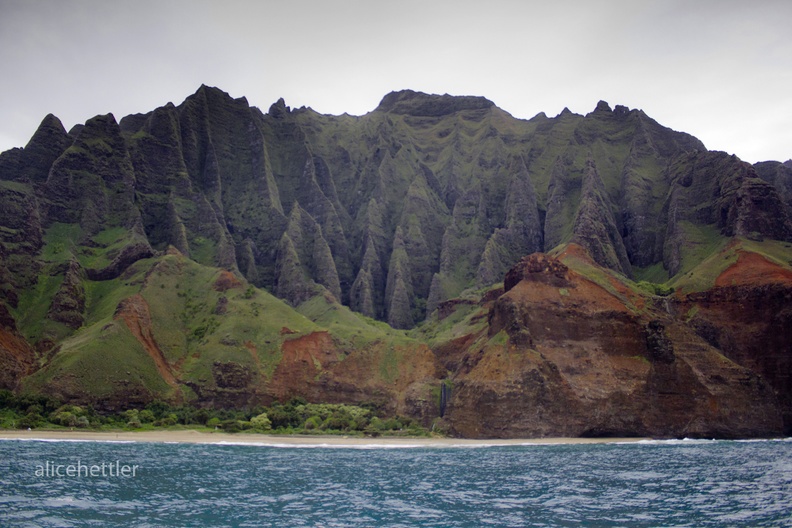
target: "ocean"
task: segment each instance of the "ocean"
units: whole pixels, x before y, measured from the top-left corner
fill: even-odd
[[[86,441],[0,440],[0,527],[72,527],[95,526],[183,527],[187,526],[378,527],[594,526],[601,527],[792,526],[792,439],[747,441],[676,440],[621,443],[454,447],[194,444]]]

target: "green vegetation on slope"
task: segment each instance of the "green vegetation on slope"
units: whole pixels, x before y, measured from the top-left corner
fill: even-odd
[[[386,323],[372,319],[355,312],[344,306],[331,301],[320,294],[297,307],[297,311],[321,327],[330,331],[336,339],[340,340],[351,349],[364,347],[377,341],[397,345],[415,344],[405,331],[393,329]]]
[[[717,249],[690,268],[681,272],[668,282],[672,287],[685,293],[704,291],[713,287],[717,278],[732,265],[737,262],[740,251],[752,252],[760,255],[783,268],[792,269],[792,243],[773,240],[756,241],[743,238],[734,238],[729,242],[725,239],[720,239],[712,243]]]
[[[277,402],[269,407],[259,406],[247,409],[230,410],[192,407],[188,405],[171,406],[158,400],[141,409],[133,408],[113,413],[100,413],[90,406],[67,404],[43,396],[16,396],[9,391],[0,390],[0,429],[25,429],[30,428],[56,430],[77,428],[98,431],[137,431],[194,429],[201,431],[220,431],[231,433],[304,434],[334,434],[380,436],[424,436],[429,433],[412,419],[401,416],[387,416],[373,408],[344,404],[311,404],[298,397],[284,403]]]

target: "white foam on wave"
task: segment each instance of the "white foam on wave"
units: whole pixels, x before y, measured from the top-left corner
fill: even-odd
[[[544,442],[540,441],[510,442],[462,442],[414,443],[361,443],[357,441],[349,442],[284,442],[271,441],[261,442],[237,441],[197,442],[202,445],[235,446],[246,446],[288,449],[353,449],[357,450],[420,449],[482,449],[512,447],[543,447],[569,445],[664,445],[691,445],[714,444],[720,442],[766,442],[771,441],[792,442],[792,438],[778,439],[756,439],[734,440],[682,438],[684,439],[652,439],[618,440],[602,442],[571,442],[567,443],[555,441]],[[181,442],[164,442],[169,444]]]
[[[573,443],[527,441],[523,442],[472,442],[468,443],[464,442],[412,443],[373,443],[367,444],[355,442],[351,443],[336,442],[330,443],[317,443],[251,442],[219,441],[203,443],[203,445],[238,446],[246,446],[280,448],[313,449],[348,449],[365,450],[388,449],[483,449],[513,447],[539,447],[573,445],[595,445],[618,444],[619,442],[587,443],[583,444]],[[621,442],[626,444],[635,442]]]
[[[746,439],[699,439],[686,437],[681,439],[646,439],[630,442],[615,442],[615,444],[622,445],[628,445],[632,444],[643,445],[690,445],[709,444],[733,442],[740,443],[754,443],[777,442],[792,442],[792,437],[788,438],[768,438]]]
[[[370,444],[348,443],[289,443],[267,442],[244,442],[220,441],[207,443],[203,445],[238,446],[248,446],[278,448],[296,448],[303,449],[307,448],[322,449],[403,449],[429,447],[436,447],[431,445],[411,444]]]
[[[264,442],[232,441],[203,442],[157,441],[152,442],[171,445],[176,444],[191,444],[229,446],[246,446],[290,449],[354,449],[358,450],[395,449],[483,449],[503,447],[541,447],[567,445],[664,445],[675,446],[710,444],[721,442],[756,443],[771,442],[792,442],[792,437],[784,438],[741,439],[735,440],[707,439],[654,439],[616,440],[612,442],[580,443],[574,442],[566,443],[553,441],[549,442],[536,441],[514,442],[465,442],[407,443],[362,443],[354,441],[348,443],[340,441],[315,443],[311,442],[286,442],[268,441]],[[90,439],[58,438],[43,438],[27,437],[25,438],[0,438],[0,441],[63,443],[97,443],[120,444],[150,443],[150,440]]]
[[[617,445],[685,445],[706,444],[710,444],[721,441],[723,440],[711,439],[698,439],[684,438],[682,439],[643,439],[635,441],[623,441],[613,442]]]
[[[792,442],[792,436],[787,438],[775,438],[753,439],[745,439],[735,440],[735,442],[746,443],[750,443],[773,442]]]
[[[37,438],[28,437],[24,438],[0,438],[0,441],[38,442],[61,443],[103,443],[126,444],[136,443],[136,441],[130,440],[95,439],[69,439],[65,438],[61,439],[51,438]]]

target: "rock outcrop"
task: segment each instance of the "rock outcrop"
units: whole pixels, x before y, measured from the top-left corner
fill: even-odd
[[[456,434],[466,437],[606,436],[736,437],[780,434],[790,425],[782,416],[790,406],[779,402],[776,391],[788,395],[788,368],[772,376],[760,373],[755,364],[762,361],[745,341],[733,346],[742,352],[726,351],[714,338],[704,339],[693,325],[641,301],[640,296],[618,283],[599,284],[571,269],[557,259],[539,253],[522,259],[506,276],[503,294],[484,305],[488,313],[488,326],[466,339],[456,338],[464,353],[442,345],[435,349],[441,361],[454,370],[453,393],[444,418]],[[792,351],[780,349],[774,359],[764,358],[766,372],[783,365],[787,367]],[[778,346],[786,337],[771,335],[778,327],[756,329],[756,333]],[[763,318],[767,311],[751,311],[749,318]],[[777,299],[776,307],[788,304],[786,299]],[[754,357],[750,361],[740,354]]]
[[[712,289],[688,294],[679,299],[677,310],[689,318],[688,323],[703,340],[720,351],[727,358],[754,371],[770,384],[784,413],[784,434],[792,433],[792,270],[756,253],[740,251],[736,262],[721,273]]]
[[[19,332],[13,317],[4,305],[0,302],[0,389],[9,390],[16,390],[23,378],[34,370],[36,355],[33,349]]]
[[[76,260],[71,260],[66,267],[62,282],[52,301],[47,315],[48,319],[61,323],[74,330],[80,328],[85,320],[84,314],[85,310],[85,293],[83,283],[85,272]]]
[[[432,95],[410,90],[405,90],[397,92],[391,92],[383,98],[376,110],[382,112],[388,112],[396,114],[406,114],[414,116],[437,117],[467,110],[485,110],[493,107],[494,103],[483,97],[473,96]]]

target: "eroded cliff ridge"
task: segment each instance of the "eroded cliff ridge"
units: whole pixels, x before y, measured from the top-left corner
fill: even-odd
[[[249,406],[300,395],[314,401],[372,403],[431,423],[441,415],[440,393],[444,394],[442,425],[465,436],[625,434],[751,436],[792,431],[790,304],[789,281],[792,241],[791,162],[750,165],[724,153],[708,151],[695,137],[665,128],[639,110],[599,103],[591,113],[515,119],[483,97],[432,95],[407,90],[386,95],[375,110],[363,116],[327,116],[277,100],[266,113],[215,88],[203,86],[182,103],[127,117],[97,116],[67,132],[55,116],[47,116],[26,147],[0,153],[0,386],[16,390],[41,392],[110,409],[162,399],[206,405]]]
[[[467,324],[457,323],[458,338],[434,345],[440,361],[453,375],[453,391],[444,420],[456,435],[478,437],[595,436],[703,436],[732,437],[781,434],[788,419],[789,382],[789,331],[784,329],[792,295],[791,273],[768,262],[783,277],[700,292],[662,297],[651,295],[596,266],[582,248],[570,244],[556,258],[538,253],[524,258],[506,275],[505,290],[464,308]],[[741,259],[763,257],[740,250]],[[765,300],[748,305],[745,301],[759,296]],[[718,280],[732,276],[730,268]],[[721,347],[718,339],[730,344]]]

